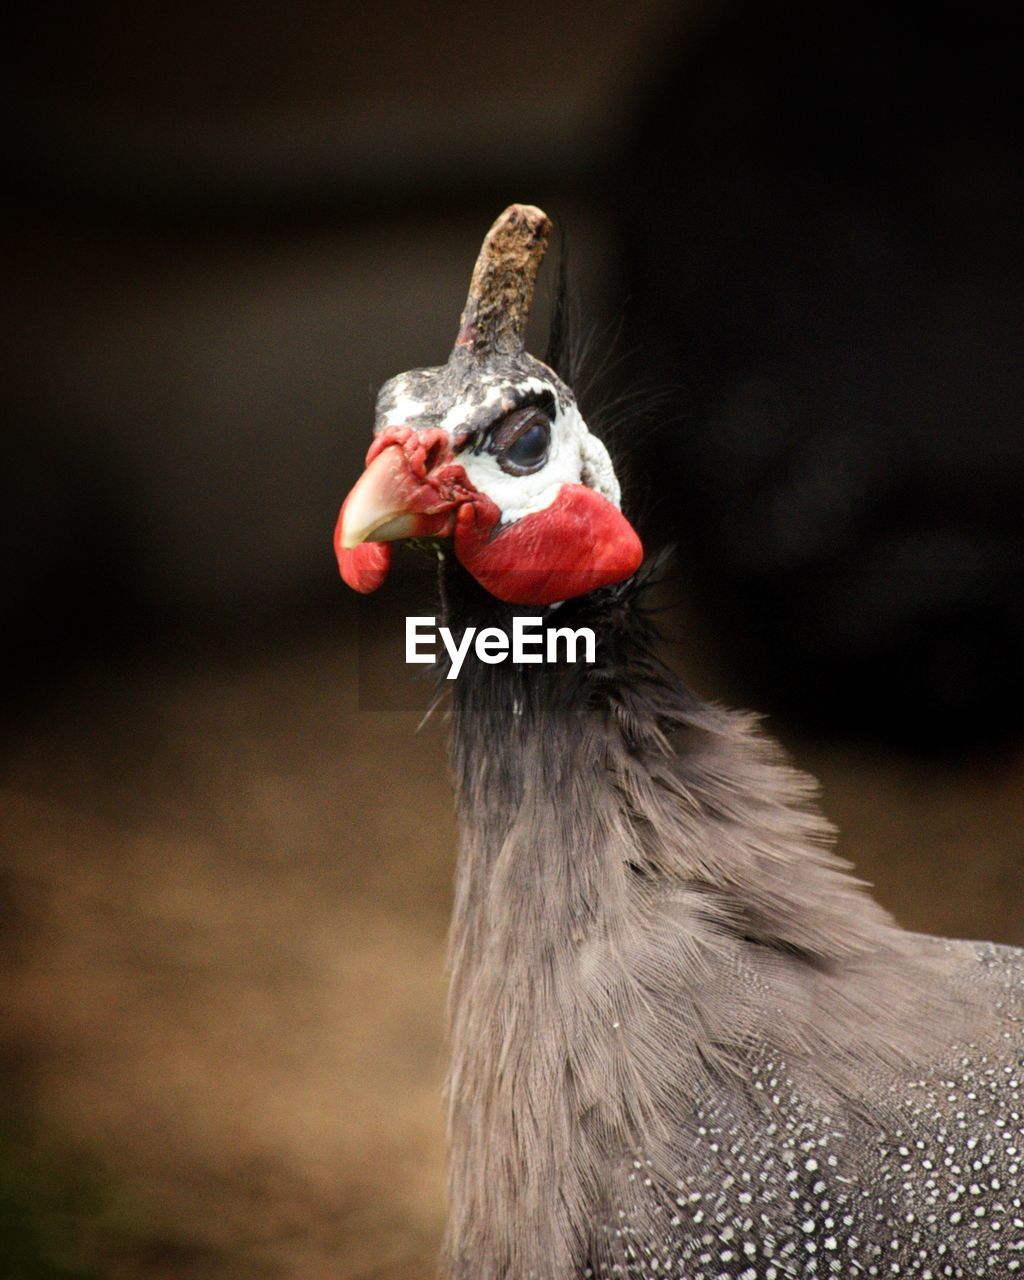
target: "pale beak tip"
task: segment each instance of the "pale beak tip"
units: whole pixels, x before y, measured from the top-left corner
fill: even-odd
[[[387,447],[373,459],[345,500],[336,529],[336,546],[341,551],[352,551],[366,543],[383,543],[444,534],[450,525],[450,516],[446,507],[427,476],[425,480],[415,475],[399,447]]]

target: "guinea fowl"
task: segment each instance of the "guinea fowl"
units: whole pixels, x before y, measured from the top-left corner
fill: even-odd
[[[448,1274],[456,1280],[550,1280],[603,1275],[751,1280],[831,1276],[1011,1276],[1024,1268],[1022,1032],[1024,952],[994,945],[941,940],[902,931],[832,852],[833,832],[816,807],[814,781],[793,768],[750,716],[711,706],[687,690],[659,659],[644,611],[640,542],[622,512],[614,468],[555,370],[525,353],[523,331],[550,224],[539,209],[512,205],[493,226],[480,253],[456,344],[445,366],[401,374],[382,388],[366,470],[342,507],[335,543],[343,578],[361,592],[381,585],[393,540],[429,539],[439,552],[445,622],[453,629],[501,626],[526,613],[597,634],[596,660],[551,665],[467,660],[451,691],[451,735],[460,835],[451,939]]]

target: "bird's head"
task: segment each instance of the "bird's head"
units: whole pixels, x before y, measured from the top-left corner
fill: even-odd
[[[550,367],[525,352],[524,334],[536,276],[552,225],[542,210],[514,204],[493,225],[480,251],[454,349],[445,365],[402,373],[384,384],[377,399],[374,433],[364,472],[342,506],[335,534],[335,548],[343,580],[360,593],[375,590],[387,575],[393,541],[423,538],[446,538],[459,563],[494,597],[513,604],[543,605],[575,597],[628,577],[639,567],[643,553],[639,538],[619,509],[620,487],[606,448],[588,429],[571,392]]]

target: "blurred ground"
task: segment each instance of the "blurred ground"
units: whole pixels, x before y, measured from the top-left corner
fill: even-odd
[[[92,666],[8,748],[2,796],[6,833],[2,872],[10,905],[3,933],[12,976],[5,1004],[3,1058],[36,1119],[29,1149],[52,1163],[98,1169],[101,1208],[65,1206],[65,1234],[98,1275],[116,1277],[316,1277],[415,1280],[432,1275],[443,1219],[442,1076],[443,955],[454,832],[440,718],[416,734],[416,715],[357,710],[356,653],[348,629],[340,626],[243,656],[212,657],[200,665]],[[903,922],[915,928],[1024,943],[1024,872],[1020,857],[1024,760],[944,764],[796,743],[797,759],[822,777],[829,812],[843,826],[842,848]],[[683,614],[671,625],[681,666],[704,689],[721,687],[698,627]]]
[[[129,1239],[116,1275],[428,1275],[440,1224],[440,1039],[448,867],[453,830],[439,725],[414,738],[415,718],[355,714],[353,646],[339,636],[222,668],[87,672],[54,719],[46,718],[16,747],[3,791],[8,843],[3,869],[18,924],[7,932],[17,971],[5,1021],[8,1056],[29,1067],[35,1103],[50,1137],[103,1159],[116,1186],[129,1188],[142,1245]],[[379,797],[399,789],[402,803],[381,806]]]

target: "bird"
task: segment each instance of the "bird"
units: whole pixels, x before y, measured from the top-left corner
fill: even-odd
[[[451,762],[459,825],[449,956],[448,1215],[442,1267],[450,1280],[662,1280],[782,1280],[813,1277],[1005,1277],[1024,1272],[1024,951],[996,944],[936,938],[903,930],[835,852],[835,832],[820,810],[816,781],[795,767],[754,716],[702,700],[662,661],[647,601],[658,572],[627,515],[614,463],[554,365],[526,353],[524,331],[552,223],[536,206],[511,204],[483,240],[454,347],[445,365],[398,374],[380,388],[367,464],[342,506],[334,541],[342,579],[365,594],[384,583],[395,541],[426,548],[438,557],[441,610],[451,630],[512,627],[519,616],[595,632],[595,655],[548,664],[470,658],[447,688]]]

